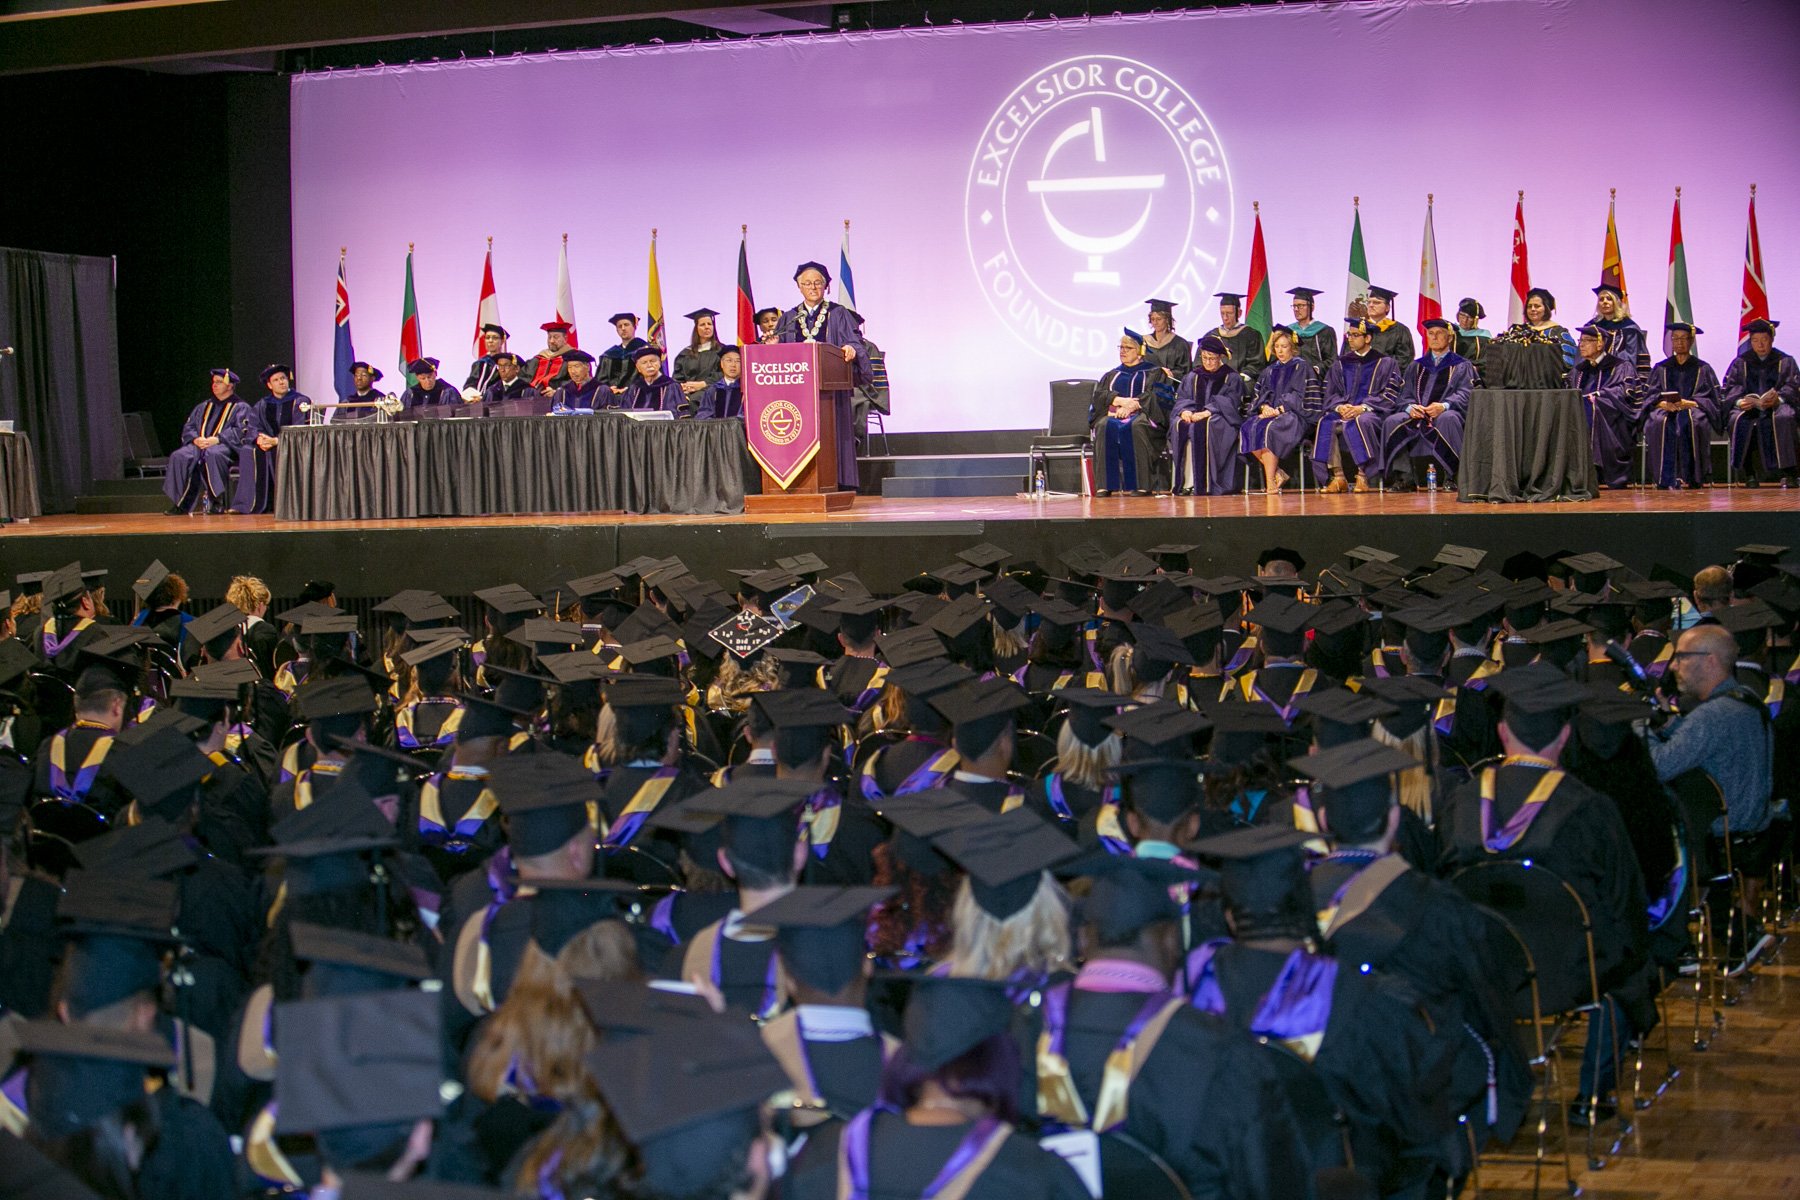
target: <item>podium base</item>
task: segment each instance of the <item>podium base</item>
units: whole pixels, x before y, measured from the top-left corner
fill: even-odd
[[[745,514],[750,515],[795,514],[822,514],[845,511],[852,507],[856,494],[852,490],[814,493],[780,493],[745,496]]]

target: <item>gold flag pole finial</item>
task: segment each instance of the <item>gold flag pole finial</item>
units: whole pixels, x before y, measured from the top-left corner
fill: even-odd
[[[1432,206],[1434,202],[1434,194],[1428,192],[1428,207]]]
[[[850,221],[846,218],[843,223],[846,233],[850,227]]]
[[[1360,204],[1360,196],[1353,196],[1353,207],[1359,208]]]
[[[653,227],[652,233],[653,243],[657,237],[658,231],[657,229]]]
[[[741,227],[741,231],[744,236],[747,237],[747,224],[743,224]]]
[[[410,241],[408,246],[409,254],[410,255],[413,253],[415,244]]]
[[[1523,189],[1519,189],[1517,194],[1519,202],[1522,202],[1523,194],[1524,194]]]
[[[340,263],[344,262],[347,258],[347,246],[340,247]]]
[[[1751,199],[1754,199],[1756,192],[1757,186],[1754,182],[1750,186]]]
[[[1609,188],[1609,200],[1616,201],[1616,188]]]
[[[491,251],[493,236],[488,236],[486,240],[488,250]]]
[[[562,233],[562,244],[566,247],[569,235],[566,233]]]
[[[1682,189],[1678,184],[1675,188],[1675,195],[1678,201],[1679,200]]]
[[[1259,214],[1260,210],[1260,201],[1253,201],[1253,211]]]

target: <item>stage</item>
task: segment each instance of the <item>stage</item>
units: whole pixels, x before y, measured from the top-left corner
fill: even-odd
[[[908,499],[860,497],[850,512],[825,520],[804,516],[541,515],[398,521],[283,522],[271,517],[176,517],[134,514],[54,516],[8,526],[0,537],[0,576],[54,568],[71,560],[109,569],[114,597],[155,557],[185,576],[196,598],[220,597],[233,574],[263,577],[278,598],[293,596],[309,579],[331,579],[346,602],[423,586],[453,597],[509,580],[535,589],[598,571],[641,555],[678,555],[697,573],[725,580],[730,567],[757,567],[803,552],[815,552],[836,571],[853,570],[875,591],[894,591],[912,574],[952,561],[956,551],[986,540],[1053,569],[1059,553],[1086,539],[1109,551],[1168,542],[1196,543],[1193,566],[1200,574],[1249,573],[1259,550],[1277,544],[1298,549],[1315,568],[1358,542],[1384,548],[1409,561],[1428,561],[1446,541],[1490,550],[1496,561],[1518,550],[1604,550],[1643,573],[1659,562],[1684,572],[1731,559],[1734,547],[1751,543],[1800,544],[1800,490],[1736,488],[1681,492],[1603,491],[1595,501],[1565,504],[1460,504],[1452,493],[1217,497]]]

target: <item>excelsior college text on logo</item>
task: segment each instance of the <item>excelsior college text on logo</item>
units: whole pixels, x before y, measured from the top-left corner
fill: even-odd
[[[1141,318],[1150,296],[1192,305],[1215,291],[1231,245],[1233,221],[1230,175],[1217,132],[1188,92],[1165,73],[1138,61],[1112,55],[1089,55],[1049,65],[1012,90],[990,119],[977,146],[965,195],[965,224],[973,266],[989,302],[1012,332],[1046,358],[1065,366],[1099,372],[1115,364],[1121,326]]]

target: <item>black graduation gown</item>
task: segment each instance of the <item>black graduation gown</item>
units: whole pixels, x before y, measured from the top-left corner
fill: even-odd
[[[102,768],[82,796],[83,802],[110,820],[123,811],[129,801],[106,770],[102,759]],[[65,775],[72,785],[76,781],[80,768],[101,735],[109,735],[107,730],[80,726],[69,727],[64,744]],[[50,779],[52,735],[43,740],[35,757],[34,798],[39,801],[55,798]]]
[[[1229,369],[1245,377],[1249,392],[1253,392],[1255,381],[1267,364],[1264,342],[1261,333],[1247,325],[1240,325],[1237,330],[1228,335],[1217,326],[1205,335],[1219,338],[1227,347],[1227,365]],[[1195,357],[1197,364],[1198,358],[1197,351]]]
[[[642,785],[651,779],[659,767],[618,766],[609,771],[602,788],[601,811],[608,829],[616,823]],[[673,867],[679,859],[679,841],[668,832],[640,827],[628,845],[649,854]],[[658,804],[658,810],[662,810],[711,786],[709,778],[684,765]]]
[[[195,982],[184,998],[188,1008],[185,1017],[223,1046],[233,1030],[232,1015],[244,1001],[259,942],[265,929],[255,889],[241,870],[210,856],[174,875],[178,889],[180,930],[194,948],[190,963]]]
[[[845,795],[839,804],[836,829],[823,857],[810,849],[802,880],[805,884],[819,886],[868,886],[874,883],[873,851],[888,837],[888,829],[870,806],[857,794]]]
[[[825,676],[826,684],[839,701],[847,706],[855,705],[869,685],[876,672],[882,665],[877,659],[846,655],[827,666]]]
[[[922,738],[915,740],[910,739],[879,749],[874,758],[873,777],[883,795],[891,796],[913,773],[950,747],[946,744],[929,738]]]
[[[1194,1196],[1275,1197],[1305,1196],[1310,1183],[1309,1162],[1284,1089],[1268,1058],[1248,1038],[1213,1015],[1188,1006],[1176,1012],[1128,1090],[1124,1131],[1168,1161]],[[1063,1051],[1075,1087],[1090,1115],[1095,1110],[1106,1060],[1147,999],[1143,994],[1070,991]]]
[[[902,1115],[882,1111],[875,1116],[870,1138],[869,1167],[870,1179],[869,1200],[918,1200],[970,1130],[968,1125],[933,1127],[909,1125]],[[1071,1166],[1017,1131],[1000,1146],[998,1153],[966,1193],[967,1200],[1087,1200],[1087,1190]],[[783,1200],[833,1200],[837,1197],[839,1144],[843,1126],[833,1121],[814,1130],[783,1181]]]
[[[1330,326],[1316,321],[1310,332],[1302,334],[1296,330],[1296,354],[1310,363],[1314,369],[1316,377],[1320,379],[1339,354],[1336,331]]]
[[[1375,353],[1387,356],[1403,369],[1416,360],[1417,354],[1411,331],[1407,326],[1396,320],[1391,320],[1385,328],[1378,328],[1371,336],[1371,348]]]
[[[678,383],[699,382],[707,385],[723,377],[719,363],[723,347],[716,341],[704,349],[684,348],[674,356],[671,373]]]
[[[177,1093],[173,1087],[164,1086],[152,1096],[159,1109],[161,1128],[156,1144],[144,1158],[137,1177],[137,1193],[140,1200],[215,1200],[236,1194],[235,1162],[225,1128],[207,1108]]]
[[[1000,813],[1012,785],[1004,781],[978,783],[957,779],[954,773],[945,780],[944,789],[968,799],[994,814]],[[1047,821],[1055,822],[1055,815],[1039,793],[1034,800],[1034,790],[1027,790],[1023,801],[1024,806],[1031,809]]]
[[[529,378],[522,373],[509,384],[496,379],[485,388],[482,394],[483,402],[492,404],[538,397],[539,393],[531,388]]]
[[[55,912],[62,893],[59,884],[33,874],[14,877],[18,889],[4,927],[0,929],[0,1009],[31,1019],[39,1019],[50,1014],[49,1000],[57,966],[68,938],[57,927]],[[8,898],[0,894],[0,903]]]
[[[883,1062],[883,1048],[880,1038],[872,1035],[839,1042],[802,1041],[802,1046],[818,1093],[832,1113],[853,1114],[873,1104],[878,1098]]]

